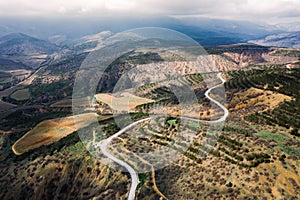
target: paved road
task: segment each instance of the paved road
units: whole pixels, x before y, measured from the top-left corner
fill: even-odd
[[[229,113],[228,109],[219,102],[209,96],[212,90],[223,85],[226,81],[221,77],[222,73],[218,73],[217,76],[222,82],[222,83],[217,85],[210,88],[205,92],[205,96],[211,101],[218,105],[223,111],[224,113],[222,117],[216,120],[206,121],[208,120],[201,120],[194,118],[193,118],[182,116],[179,118],[184,119],[197,122],[204,123],[212,124],[213,123],[217,123],[225,121],[229,114]]]
[[[106,139],[99,142],[96,146],[99,146],[103,154],[107,157],[113,161],[126,168],[129,173],[130,173],[132,181],[131,186],[128,197],[128,200],[134,200],[135,198],[135,193],[137,186],[139,182],[138,174],[136,172],[132,167],[125,162],[115,157],[107,151],[107,145],[115,138],[116,138],[123,133],[129,130],[140,123],[150,120],[151,119],[150,117],[148,118],[142,119],[133,123],[129,125],[110,137]]]
[[[135,198],[135,194],[137,186],[139,182],[139,180],[137,172],[129,165],[125,162],[115,157],[107,151],[107,147],[110,142],[115,138],[116,138],[123,133],[131,129],[135,126],[143,122],[151,120],[151,117],[143,119],[142,119],[133,123],[129,125],[110,137],[95,144],[97,146],[99,146],[104,155],[113,161],[126,168],[130,174],[131,176],[132,181],[131,186],[128,197],[128,200],[134,200]],[[226,107],[225,107],[219,102],[210,97],[209,95],[213,89],[214,89],[221,86],[225,83],[225,80],[221,77],[222,73],[218,73],[217,75],[219,79],[221,79],[222,83],[210,88],[205,92],[205,96],[210,100],[215,103],[220,107],[221,107],[224,112],[223,116],[220,118],[216,120],[212,121],[208,121],[202,120],[186,117],[181,117],[181,118],[198,122],[205,123],[216,123],[225,121],[225,120],[229,114],[229,112]]]

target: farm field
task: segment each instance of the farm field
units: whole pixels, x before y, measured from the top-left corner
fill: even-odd
[[[289,96],[268,90],[257,89],[257,88],[252,87],[242,92],[235,93],[230,103],[231,105],[230,111],[232,111],[250,107],[253,106],[265,106],[267,110],[268,109],[272,109],[276,107],[281,103],[285,101],[291,101],[293,98]]]
[[[40,147],[44,145],[48,145],[58,141],[63,138],[73,133],[79,129],[86,127],[94,123],[94,118],[99,116],[94,113],[87,113],[69,117],[55,119],[49,120],[44,121],[35,126],[33,129],[28,132],[21,138],[17,141],[15,143],[12,147],[13,152],[17,155],[20,155],[32,149]],[[100,120],[104,120],[110,118],[110,116],[104,116],[102,119],[100,116]]]
[[[136,96],[126,92],[119,95],[119,97],[115,97],[109,94],[97,94],[95,95],[96,101],[104,103],[108,105],[113,109],[119,111],[128,111],[140,105],[141,105],[154,102],[154,100],[149,99]]]
[[[51,105],[50,107],[57,108],[70,108],[72,107],[72,103],[75,102],[76,105],[88,106],[90,102],[90,100],[87,96],[86,98],[74,99],[64,99],[59,101],[52,104]]]
[[[25,89],[23,89],[15,91],[10,97],[13,99],[17,100],[18,101],[22,101],[26,100],[30,98],[29,89],[27,88]]]
[[[23,80],[28,77],[31,73],[31,71],[29,70],[23,70],[19,69],[21,70],[16,70],[0,71],[0,86],[8,85],[11,86]]]

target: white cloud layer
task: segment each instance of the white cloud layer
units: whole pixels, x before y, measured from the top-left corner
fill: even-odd
[[[200,16],[220,18],[246,20],[274,23],[291,22],[300,22],[300,0],[50,0],[46,1],[36,0],[0,0],[0,16],[11,16],[15,17],[19,16],[44,17],[72,17],[76,16],[80,17],[101,16],[135,15],[137,16],[144,15],[155,16],[160,15],[185,16]]]

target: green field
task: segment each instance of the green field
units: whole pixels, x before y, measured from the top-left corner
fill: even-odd
[[[272,133],[271,131],[265,130],[267,131],[261,131],[255,134],[258,136],[264,139],[271,141],[275,141],[278,145],[278,146],[283,152],[292,156],[296,156],[296,157],[300,156],[300,149],[295,146],[290,145],[287,145],[287,141],[288,142],[290,138],[289,137],[284,135],[285,134],[276,133]]]
[[[277,133],[273,133],[270,131],[261,131],[257,133],[256,134],[256,135],[262,138],[270,140],[273,140],[280,144],[285,142],[285,140],[286,142],[288,138],[282,134]]]

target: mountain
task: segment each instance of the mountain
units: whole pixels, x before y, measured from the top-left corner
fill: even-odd
[[[192,18],[188,18],[178,19],[172,24],[166,26],[170,28],[186,34],[191,37],[204,46],[213,46],[230,44],[241,43],[247,42],[248,40],[261,38],[268,35],[281,32],[277,30],[270,30],[268,27],[244,21],[222,20],[218,19],[196,18]]]
[[[72,40],[71,42],[67,43],[67,46],[74,51],[79,52],[89,52],[95,50],[103,45],[103,41],[109,37],[113,35],[113,33],[109,31],[102,31],[102,32],[95,34],[85,36],[78,39]]]
[[[33,20],[25,19],[22,21],[13,20],[13,19],[0,20],[0,36],[6,34],[13,32],[20,32],[34,36],[39,38],[48,39],[52,42],[59,44],[63,42],[81,38],[87,35],[90,35],[109,30],[115,33],[135,28],[150,27],[159,27],[172,29],[183,33],[191,37],[204,46],[212,46],[237,43],[244,42],[250,40],[255,40],[264,37],[268,35],[281,33],[282,31],[265,26],[245,21],[202,18],[198,17],[187,17],[183,18],[177,17],[144,17],[142,16],[138,18],[134,17],[114,18],[101,18],[103,19],[90,18],[82,20],[74,19],[55,20],[38,19]]]
[[[14,33],[7,35],[0,38],[0,54],[3,55],[11,55],[18,56],[29,55],[50,54],[58,50],[57,46],[49,42],[29,36],[22,33]]]
[[[300,30],[300,26],[299,22],[287,22],[285,23],[281,23],[274,25],[273,24],[273,28],[284,30],[287,32],[296,32]]]
[[[300,31],[297,32],[285,33],[273,35],[271,35],[259,40],[254,40],[248,41],[251,43],[252,43],[265,46],[272,46],[283,47],[296,48],[300,48]]]
[[[0,55],[0,71],[4,71],[19,70],[21,69],[30,70],[31,68],[20,62],[15,62],[17,61],[6,59],[8,58],[2,58]]]

